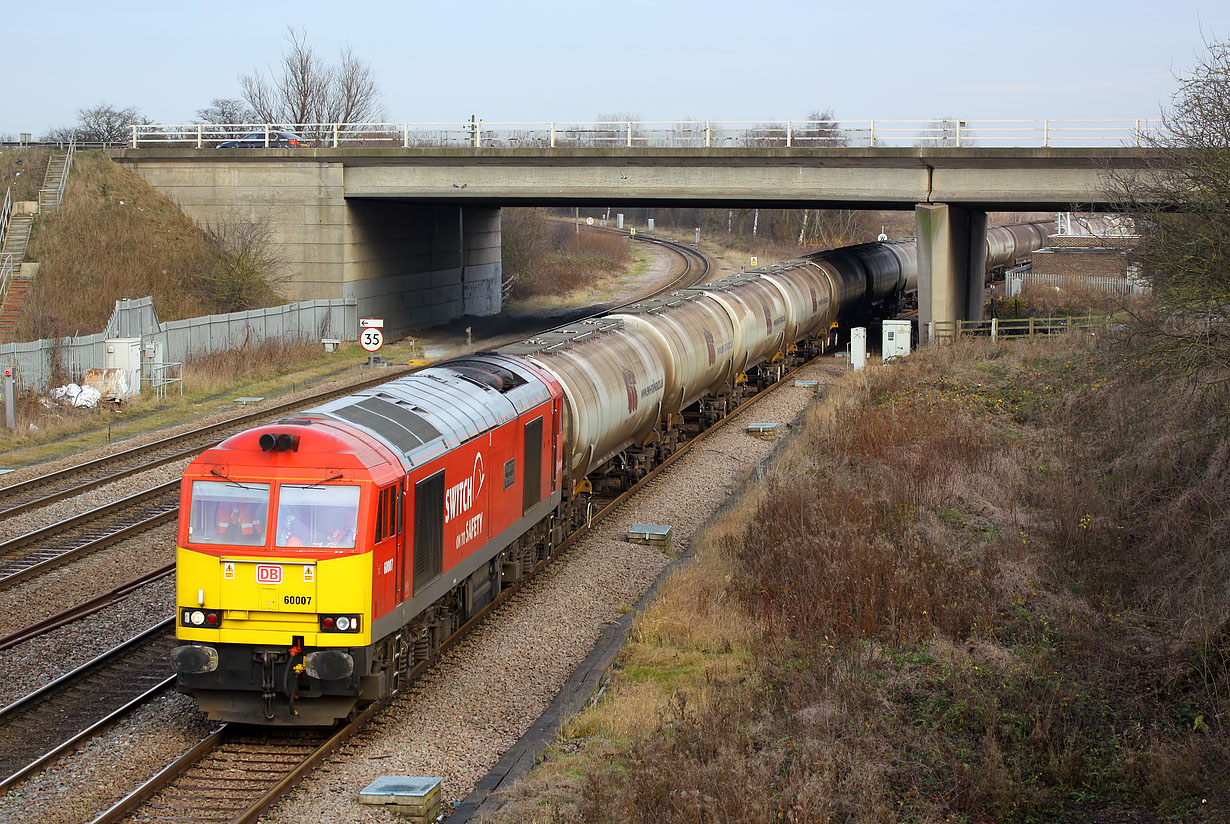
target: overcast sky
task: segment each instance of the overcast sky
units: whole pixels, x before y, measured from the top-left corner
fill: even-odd
[[[1173,73],[1185,70],[1201,47],[1201,32],[1213,39],[1230,38],[1230,2],[964,2],[933,3],[868,1],[658,2],[382,2],[293,0],[287,2],[107,3],[101,2],[7,2],[0,16],[5,48],[5,101],[0,107],[0,136],[75,123],[77,109],[103,102],[135,108],[158,123],[190,122],[213,97],[240,97],[237,75],[272,65],[283,51],[286,26],[306,28],[310,44],[330,59],[346,44],[370,61],[381,87],[389,121],[459,121],[476,114],[487,122],[593,120],[599,113],[632,112],[648,120],[798,119],[827,106],[844,119],[993,118],[1034,119],[1155,117],[1174,89]]]

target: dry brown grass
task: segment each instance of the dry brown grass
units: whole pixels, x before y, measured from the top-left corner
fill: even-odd
[[[584,229],[578,233],[573,225],[550,220],[541,209],[505,209],[502,223],[503,251],[505,278],[510,287],[509,298],[521,300],[542,296],[559,296],[571,294],[599,280],[624,271],[633,261],[628,238],[608,233]]]
[[[552,760],[502,821],[809,822],[1113,820],[1221,821],[1230,809],[1230,754],[1225,739],[1228,669],[1227,439],[1211,422],[1226,396],[1187,397],[1127,366],[1112,346],[1075,335],[996,348],[979,341],[925,351],[903,363],[846,378],[809,416],[806,428],[738,512],[701,540],[695,564],[674,578],[636,628],[603,701],[571,725]]]
[[[217,255],[205,232],[162,195],[131,172],[107,159],[101,152],[77,153],[64,202],[59,211],[39,222],[26,257],[41,264],[16,336],[23,340],[96,332],[103,328],[117,299],[152,295],[160,318],[167,320],[203,315],[229,308],[217,306],[199,287],[198,274],[213,270]],[[263,306],[273,300],[272,294],[262,293]]]
[[[11,188],[13,201],[37,201],[39,190],[43,183],[51,150],[43,147],[20,148],[0,150],[0,202],[2,202],[5,192]]]

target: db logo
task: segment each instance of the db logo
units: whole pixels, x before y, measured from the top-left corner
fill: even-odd
[[[272,565],[257,565],[256,570],[256,579],[257,583],[266,584],[281,584],[283,579],[281,566]]]

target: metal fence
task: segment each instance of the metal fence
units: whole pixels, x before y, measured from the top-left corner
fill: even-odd
[[[143,345],[162,343],[164,362],[184,362],[216,352],[271,340],[298,341],[322,339],[357,340],[359,331],[357,300],[353,298],[306,301],[276,307],[163,322],[158,321],[151,297],[118,301],[105,330],[97,334],[0,345],[0,365],[15,367],[19,388],[42,392],[48,390],[50,377],[57,369],[68,378],[79,382],[88,369],[104,367],[105,341],[114,338],[141,338]]]
[[[1122,295],[1145,295],[1151,293],[1151,287],[1147,282],[1131,277],[1108,277],[1077,275],[1044,274],[1031,271],[1029,266],[1010,269],[1005,276],[1005,297],[1018,297],[1024,287],[1036,285],[1050,286],[1062,289],[1076,289]]]
[[[254,146],[286,147],[278,132],[292,132],[318,147],[549,148],[716,148],[909,147],[913,146],[990,147],[1050,147],[1139,146],[1161,130],[1161,120],[1142,118],[1088,120],[969,120],[953,119],[830,121],[795,120],[731,121],[625,121],[485,123],[481,120],[431,123],[185,124],[132,124],[131,148],[166,146],[212,148],[225,141],[247,138]]]

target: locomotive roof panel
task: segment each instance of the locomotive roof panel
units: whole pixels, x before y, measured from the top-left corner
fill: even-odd
[[[659,312],[693,301],[703,299],[703,292],[697,291],[678,290],[667,295],[647,299],[612,310],[612,314],[643,314]]]
[[[443,366],[426,369],[315,408],[310,414],[335,418],[363,428],[387,443],[411,465],[417,465],[458,444],[515,418],[520,405],[496,389],[477,380],[475,375]],[[545,398],[550,396],[543,387],[540,394]]]

